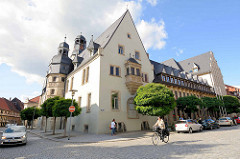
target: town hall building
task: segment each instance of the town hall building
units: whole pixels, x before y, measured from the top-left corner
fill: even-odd
[[[60,43],[58,50],[58,54],[53,57],[50,63],[48,72],[41,96],[41,104],[47,99],[55,96],[59,96],[67,98],[72,98],[72,92],[75,91],[73,98],[77,101],[82,110],[81,114],[73,118],[71,128],[78,131],[99,134],[109,132],[109,125],[112,119],[116,119],[118,131],[132,131],[148,129],[155,123],[157,117],[145,116],[137,113],[133,100],[135,96],[138,87],[153,82],[178,87],[186,90],[186,94],[192,95],[207,96],[214,97],[215,95],[211,87],[206,80],[183,70],[175,68],[150,60],[141,40],[129,11],[128,10],[118,19],[104,32],[94,41],[93,36],[88,44],[83,34],[76,37],[73,51],[69,53],[69,45],[65,42]],[[60,122],[56,124],[59,126]]]

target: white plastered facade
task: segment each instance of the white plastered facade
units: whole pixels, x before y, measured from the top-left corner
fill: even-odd
[[[82,66],[68,75],[67,80],[69,80],[69,84],[68,89],[70,86],[72,77],[74,76],[73,89],[78,90],[74,97],[75,101],[79,101],[79,97],[81,97],[81,105],[82,111],[80,115],[73,118],[72,125],[75,125],[75,130],[80,131],[85,131],[87,125],[88,129],[88,132],[98,134],[110,132],[109,127],[110,122],[114,118],[117,123],[124,122],[127,131],[132,131],[141,130],[141,126],[142,122],[147,121],[150,127],[155,123],[156,117],[143,116],[138,114],[138,118],[129,118],[128,113],[128,102],[129,98],[132,98],[136,95],[131,95],[126,85],[126,73],[127,75],[125,64],[130,57],[133,57],[136,51],[140,53],[140,60],[136,60],[141,66],[141,73],[146,73],[148,77],[148,81],[152,83],[154,76],[153,71],[153,67],[150,61],[139,36],[136,29],[131,16],[129,12],[127,12],[122,21],[113,34],[107,45],[102,49],[101,53],[98,53],[95,58],[83,66]],[[118,92],[119,105],[119,109],[112,109],[112,103],[111,96],[112,92]],[[82,85],[82,81],[83,69],[85,69],[89,66],[89,79],[86,84]],[[116,76],[110,75],[110,66],[116,66],[120,68],[120,76]],[[91,105],[90,112],[86,113],[86,109],[88,102],[88,94],[91,93]],[[124,55],[118,53],[118,47],[120,44],[124,49]],[[65,98],[71,98],[71,92],[66,91]],[[130,39],[128,36],[129,33]]]

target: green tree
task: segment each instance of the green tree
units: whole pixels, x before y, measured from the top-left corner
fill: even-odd
[[[231,114],[232,113],[239,113],[240,111],[239,106],[240,108],[240,104],[238,98],[234,96],[227,95],[223,96],[224,107],[225,105],[227,112],[227,113]]]
[[[223,104],[222,100],[219,99],[215,97],[214,98],[210,97],[203,97],[201,98],[204,105],[207,109],[212,115],[213,116],[217,117],[217,114],[215,113],[220,112],[220,109],[219,108],[223,106]]]
[[[203,106],[203,104],[201,100],[195,96],[193,95],[190,96],[183,97],[179,97],[176,101],[178,109],[182,110],[183,111],[188,114],[189,117],[191,117],[191,113],[193,113],[197,111],[198,111],[198,107],[199,105],[201,109]]]
[[[56,101],[53,107],[53,116],[58,117],[65,117],[64,120],[64,136],[66,136],[66,129],[67,117],[70,117],[69,106],[70,108],[72,100],[70,99],[61,99]],[[74,99],[73,104],[75,106],[75,110],[72,114],[72,116],[76,116],[80,114],[81,112],[81,108],[78,106],[77,101],[76,103]]]
[[[28,107],[28,108],[22,110],[20,113],[21,120],[27,120],[28,126],[32,125],[31,124],[31,120],[32,122],[33,118],[36,119],[41,116],[41,112],[39,108],[32,107]]]
[[[60,98],[61,97],[57,96],[53,98],[50,98],[45,101],[44,102],[41,106],[42,115],[46,117],[45,131],[46,133],[47,127],[47,120],[49,117],[53,117],[52,109],[56,101],[60,99]],[[52,127],[54,127],[53,132],[54,135],[55,133],[55,127],[56,121],[56,117],[54,117],[54,123],[53,121],[54,126]]]
[[[154,116],[163,116],[169,114],[170,111],[174,109],[176,105],[173,93],[172,92],[172,91],[162,84],[151,83],[144,86],[140,86],[137,91],[136,95],[134,99],[134,102],[136,106],[136,109],[140,114]]]

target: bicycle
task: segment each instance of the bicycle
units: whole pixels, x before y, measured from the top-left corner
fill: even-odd
[[[159,141],[162,140],[162,142],[167,143],[169,140],[169,132],[166,132],[169,130],[164,130],[163,134],[162,136],[162,131],[160,131],[154,130],[154,133],[152,137],[152,141],[153,145],[158,145]]]

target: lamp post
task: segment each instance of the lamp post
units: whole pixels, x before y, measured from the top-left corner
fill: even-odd
[[[70,134],[71,122],[72,112],[71,110],[70,117],[69,129],[68,134],[68,140],[70,140]],[[77,93],[77,90],[70,90],[72,93],[72,99],[71,106],[73,106],[73,98],[75,94],[76,91]]]

